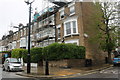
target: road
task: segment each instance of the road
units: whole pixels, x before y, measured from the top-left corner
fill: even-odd
[[[17,75],[16,76],[16,72],[10,72],[2,71],[2,68],[0,66],[0,79],[5,80],[39,80],[41,79],[36,79],[34,78],[35,79],[30,78]]]
[[[116,78],[120,77],[120,68],[118,67],[111,67],[113,68],[109,68],[105,70],[94,72],[92,73],[94,74],[91,73],[87,75],[87,74],[83,76],[80,77],[83,78]]]
[[[77,75],[77,78],[76,76],[71,78],[63,79],[54,79],[57,80],[120,80],[120,67],[113,67],[103,70],[89,73],[85,74],[81,76],[82,75]]]
[[[83,78],[81,79],[82,80],[82,79],[84,80],[84,79],[86,80],[90,80],[91,79],[91,80],[94,80],[95,79],[95,80],[120,80],[120,67],[112,67],[104,70],[98,71],[96,72],[89,73],[82,76],[75,77],[77,79],[77,78],[80,79],[80,78]],[[86,79],[85,79],[86,78]]]
[[[120,75],[119,76],[120,72],[120,67],[113,67],[108,69],[100,71],[99,71],[92,73],[87,74],[80,76],[82,75],[78,75],[77,77],[68,78],[64,79],[53,79],[56,80],[119,80],[117,78],[119,78],[119,79],[120,80]],[[21,76],[16,75],[16,72],[6,72],[4,71],[0,73],[1,74],[3,75],[0,77],[4,78],[1,80],[44,80],[42,79],[33,79]],[[47,79],[50,80],[54,80],[52,79]],[[2,71],[1,67],[0,70],[1,71]]]

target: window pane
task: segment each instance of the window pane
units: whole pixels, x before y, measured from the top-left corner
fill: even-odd
[[[75,7],[73,6],[71,7],[70,8],[70,14],[75,13]]]
[[[59,39],[61,35],[60,34],[60,28],[58,28],[58,37]]]
[[[72,22],[73,26],[73,33],[76,33],[76,21],[74,21]]]
[[[69,34],[71,34],[71,29],[70,22],[66,23],[66,32],[67,36]]]

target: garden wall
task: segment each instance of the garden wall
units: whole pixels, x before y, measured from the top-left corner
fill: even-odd
[[[54,61],[49,61],[49,66],[52,67],[84,67],[85,65],[85,59],[68,59],[64,60]],[[45,65],[45,64],[44,63],[44,65]]]

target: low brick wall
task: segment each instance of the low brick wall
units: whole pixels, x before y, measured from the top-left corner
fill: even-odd
[[[84,67],[85,65],[85,59],[71,59],[69,60],[68,61],[68,66],[75,67]]]
[[[68,59],[64,60],[54,61],[49,61],[49,66],[54,67],[81,67],[85,66],[85,59]]]
[[[54,67],[61,67],[68,66],[68,60],[60,60],[58,61],[49,61],[49,66]]]

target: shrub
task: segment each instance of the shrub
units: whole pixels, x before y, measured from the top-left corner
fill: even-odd
[[[10,55],[14,58],[23,58],[23,59],[26,63],[27,59],[27,53],[28,53],[26,49],[13,49],[12,51],[12,55]]]
[[[31,48],[30,52],[31,51],[30,55],[31,53],[31,62],[36,63],[41,60],[43,59],[42,50],[42,48]],[[25,63],[26,61],[27,63],[27,58],[28,50],[24,49],[13,49],[12,52],[12,57],[15,58],[21,58],[22,57]]]
[[[37,47],[35,48],[31,48],[31,62],[36,63],[37,63],[43,59],[42,50],[42,48]]]
[[[81,46],[78,46],[74,44],[68,44],[60,43],[62,44],[56,43],[54,43],[46,47],[44,47],[43,51],[44,57],[45,59],[52,60],[68,59],[81,59],[85,58],[85,47]]]

